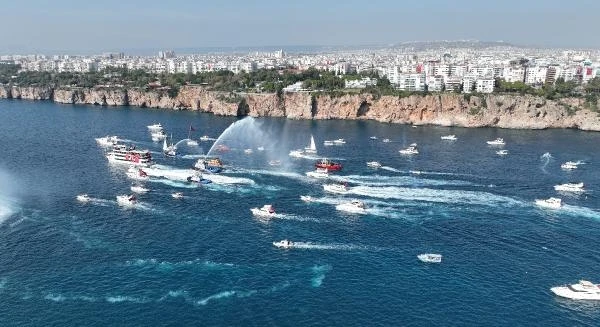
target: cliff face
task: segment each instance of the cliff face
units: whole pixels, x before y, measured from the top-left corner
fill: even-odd
[[[74,104],[88,104],[106,106],[124,106],[128,105],[146,108],[158,108],[195,110],[229,116],[262,116],[285,117],[292,119],[365,119],[383,122],[422,125],[427,124],[448,126],[517,128],[522,129],[565,128],[600,131],[600,117],[598,113],[585,109],[583,100],[574,98],[555,101],[533,96],[499,95],[465,95],[448,93],[425,95],[415,95],[402,98],[390,96],[375,97],[369,94],[358,94],[338,96],[326,95],[313,95],[305,93],[263,94],[235,94],[226,92],[210,91],[198,86],[183,86],[174,99],[163,91],[134,88],[71,88],[25,87],[0,85],[0,98],[7,98],[41,100],[52,100],[59,103]]]

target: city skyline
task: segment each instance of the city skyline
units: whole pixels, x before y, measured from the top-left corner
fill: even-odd
[[[366,3],[353,0],[341,4],[331,1],[308,0],[300,2],[286,3],[270,0],[247,2],[231,0],[216,2],[175,0],[167,4],[156,0],[122,2],[110,0],[99,3],[85,3],[68,0],[58,0],[49,4],[39,0],[3,4],[6,12],[14,12],[5,18],[5,25],[16,27],[0,36],[3,53],[76,53],[87,54],[108,51],[144,52],[159,49],[206,48],[318,46],[373,46],[415,41],[475,39],[485,41],[504,41],[518,45],[565,48],[600,48],[600,41],[589,37],[590,32],[600,27],[600,22],[594,19],[594,14],[600,7],[600,3],[582,0],[570,1],[568,7],[558,0],[506,1],[499,3],[484,3],[472,0],[465,0],[451,3],[429,0],[413,3],[398,3],[387,0],[377,0]]]

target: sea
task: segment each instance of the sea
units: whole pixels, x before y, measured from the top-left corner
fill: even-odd
[[[556,297],[549,288],[576,282],[581,279],[600,282],[600,133],[574,130],[520,130],[399,125],[367,121],[321,121],[225,117],[186,111],[74,105],[0,99],[0,326],[150,326],[600,326],[600,302],[576,301]],[[141,183],[151,191],[138,195],[139,203],[128,208],[117,205],[116,195],[131,194],[130,186],[140,183],[127,178],[127,165],[110,165],[95,138],[116,134],[122,143],[151,151],[156,165],[147,169],[150,179]],[[204,175],[214,183],[203,185],[186,182],[197,159],[217,155],[227,167],[220,175]],[[152,142],[147,125],[162,123],[170,141],[178,144],[178,156],[169,159],[162,154],[162,143]],[[306,177],[317,159],[325,157],[343,164],[343,170],[323,180]],[[569,182],[585,182],[584,194],[557,193],[552,186]],[[366,214],[337,211],[337,205],[356,199],[366,203]],[[313,135],[319,153],[298,158],[288,156],[289,151],[306,147]],[[249,209],[271,203],[278,213],[270,219],[254,217]],[[536,207],[534,199],[561,198],[564,205],[559,211]],[[348,183],[348,194],[324,193],[325,183]],[[423,263],[416,257],[423,253],[442,254],[442,263]],[[505,139],[508,155],[495,154],[500,148],[485,143],[499,137]],[[416,142],[418,155],[401,155],[398,151]],[[294,242],[290,249],[277,248],[272,243],[285,239]],[[565,161],[578,162],[577,170],[560,170]],[[342,138],[346,143],[327,147],[322,142]],[[92,199],[86,203],[77,202],[76,195],[86,193]],[[456,134],[457,141],[442,141],[441,135]],[[382,168],[367,168],[368,161],[380,161]],[[315,201],[302,202],[300,195],[310,195]],[[183,199],[173,199],[173,192],[183,192]],[[188,135],[199,145],[187,145]],[[198,141],[203,134],[213,141]],[[279,159],[280,167],[268,164]]]

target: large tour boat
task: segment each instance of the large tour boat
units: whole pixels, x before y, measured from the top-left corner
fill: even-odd
[[[195,163],[194,168],[199,170],[206,171],[212,173],[218,173],[222,171],[223,169],[223,162],[218,158],[201,158]]]
[[[139,150],[135,149],[135,146],[129,146],[118,144],[113,146],[112,150],[106,154],[107,159],[112,163],[123,163],[131,165],[142,166],[149,166],[152,164],[151,153],[147,150]]]

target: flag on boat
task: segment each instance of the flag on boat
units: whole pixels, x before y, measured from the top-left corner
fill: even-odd
[[[190,131],[195,131],[195,130],[191,124],[190,127]]]

